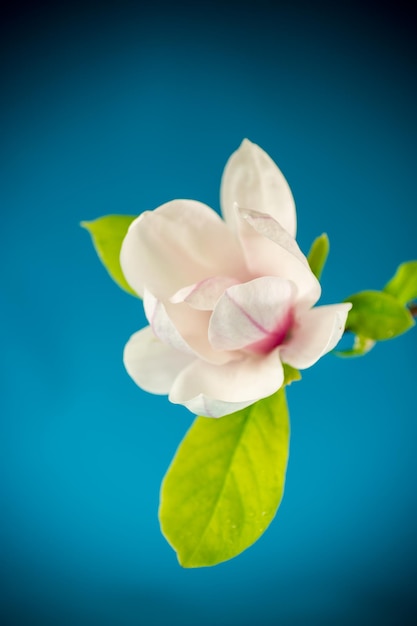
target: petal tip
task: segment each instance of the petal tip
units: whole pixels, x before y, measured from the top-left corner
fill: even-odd
[[[241,143],[239,147],[239,149],[251,149],[255,144],[248,139],[249,138],[244,138]]]

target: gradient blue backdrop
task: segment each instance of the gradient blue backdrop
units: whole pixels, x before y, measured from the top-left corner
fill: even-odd
[[[306,251],[314,237],[327,230],[333,248],[323,279],[323,302],[336,302],[361,289],[382,287],[400,262],[416,257],[416,73],[415,24],[408,4],[335,3],[197,4],[131,3],[72,6],[48,3],[16,4],[2,17],[1,174],[1,442],[2,624],[48,624],[274,626],[416,623],[417,591],[417,429],[415,405],[416,331],[379,346],[363,360],[343,361],[329,355],[288,391],[293,432],[286,491],[280,511],[264,538],[239,558],[211,569],[183,570],[160,533],[157,518],[159,485],[174,451],[193,418],[186,410],[136,388],[123,369],[121,355],[126,338],[145,323],[140,302],[119,291],[101,267],[80,221],[111,213],[138,213],[177,197],[194,197],[218,209],[219,180],[226,160],[244,136],[261,145],[277,161],[292,187],[298,210],[300,246]]]

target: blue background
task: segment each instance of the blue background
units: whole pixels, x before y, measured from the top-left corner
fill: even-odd
[[[80,221],[111,213],[135,214],[177,197],[197,198],[218,209],[219,180],[227,158],[245,136],[262,146],[282,168],[296,196],[300,245],[306,252],[313,238],[327,230],[333,249],[323,277],[323,303],[337,302],[360,289],[381,288],[402,261],[416,258],[416,75],[415,22],[408,3],[382,3],[266,3],[261,0],[253,3],[115,5],[15,4],[2,18],[1,175],[1,422],[1,518],[2,616],[4,624],[203,625],[415,624],[417,613],[417,429],[415,405],[416,330],[379,346],[365,358],[347,362],[328,355],[288,391],[293,430],[285,496],[278,515],[262,539],[240,557],[212,569],[182,570],[159,531],[157,516],[159,485],[174,452],[193,417],[184,409],[137,389],[123,369],[121,357],[126,338],[145,323],[140,302],[116,288],[100,265]]]

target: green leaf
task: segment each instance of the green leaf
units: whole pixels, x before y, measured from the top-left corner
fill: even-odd
[[[414,325],[414,321],[412,316],[408,310],[395,298],[390,294],[378,291],[364,291],[351,296],[345,300],[352,303],[353,307],[349,313],[346,326],[346,330],[351,331],[360,336],[376,341],[390,339],[403,333]]]
[[[313,273],[317,279],[320,279],[322,272],[328,256],[329,250],[329,240],[327,235],[328,234],[324,233],[316,238],[311,246],[310,250],[307,257],[308,262]]]
[[[108,215],[89,222],[81,222],[81,226],[87,230],[91,235],[94,246],[99,258],[110,275],[117,284],[123,289],[138,298],[138,294],[130,287],[125,278],[121,268],[119,259],[122,242],[127,232],[129,226],[136,217],[128,215]]]
[[[406,304],[417,298],[417,261],[410,261],[404,263],[399,266],[394,276],[387,284],[384,288],[384,292],[390,294],[403,304]]]
[[[375,345],[375,341],[366,337],[355,335],[353,345],[351,349],[347,349],[342,351],[334,351],[334,355],[341,357],[353,357],[362,356],[369,352]]]
[[[283,494],[289,447],[289,420],[284,387],[277,393],[245,409],[219,419],[198,417],[185,437],[176,454],[162,484],[159,514],[162,531],[168,541],[176,551],[180,564],[185,567],[211,566],[232,558],[250,546],[263,534],[275,515]]]

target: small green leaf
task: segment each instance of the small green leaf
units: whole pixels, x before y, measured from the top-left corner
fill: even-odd
[[[414,320],[408,309],[401,304],[390,294],[378,291],[364,291],[351,296],[345,300],[352,303],[353,307],[349,313],[346,326],[346,330],[351,331],[360,336],[376,341],[390,339],[403,333],[414,325]]]
[[[96,251],[100,260],[114,281],[123,289],[134,296],[139,297],[127,282],[121,268],[119,259],[122,242],[127,232],[129,226],[136,217],[128,215],[108,215],[89,222],[81,222],[81,226],[89,231]]]
[[[311,246],[310,250],[307,257],[310,267],[313,273],[317,279],[320,279],[325,264],[328,256],[329,250],[329,240],[327,235],[328,234],[324,233],[316,238]]]
[[[334,351],[334,355],[341,357],[353,357],[362,356],[369,352],[375,345],[375,341],[366,337],[355,335],[353,345],[351,349],[347,349],[342,351]]]
[[[385,292],[393,296],[402,304],[406,304],[417,298],[417,261],[411,261],[403,263],[399,266],[394,276],[387,284],[384,288],[384,292]]]
[[[293,367],[288,364],[284,363],[283,365],[284,373],[284,386],[289,385],[293,382],[295,382],[301,380],[301,374],[299,370]]]
[[[250,546],[263,534],[275,515],[283,494],[289,447],[289,420],[284,387],[277,393],[245,409],[219,419],[198,417],[185,437],[176,454],[162,484],[159,514],[162,531],[168,541],[176,551],[180,564],[185,567],[211,566],[232,558]]]

